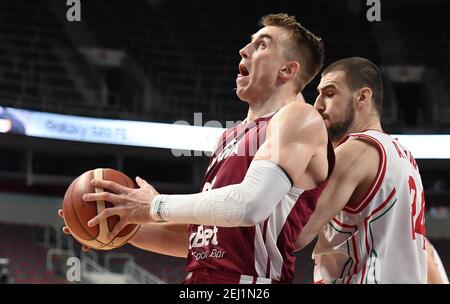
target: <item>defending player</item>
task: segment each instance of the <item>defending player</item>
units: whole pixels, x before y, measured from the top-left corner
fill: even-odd
[[[319,95],[314,105],[322,115],[334,145],[336,154],[336,167],[308,223],[304,228],[297,243],[298,248],[302,248],[318,235],[318,240],[313,253],[315,264],[314,278],[316,282],[331,283],[427,283],[427,262],[424,215],[425,209],[424,193],[418,166],[412,154],[394,138],[383,132],[380,121],[383,98],[383,89],[380,70],[372,62],[363,58],[354,57],[340,60],[332,64],[323,71],[321,81],[318,87]]]

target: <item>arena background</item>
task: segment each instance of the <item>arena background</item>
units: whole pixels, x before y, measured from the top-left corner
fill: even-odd
[[[60,140],[25,135],[27,122],[23,117],[15,117],[6,107],[42,112],[110,119],[149,122],[171,123],[182,120],[194,125],[194,113],[201,113],[203,122],[217,119],[224,127],[226,121],[236,121],[245,118],[246,105],[238,100],[233,90],[239,59],[238,50],[249,41],[249,36],[257,30],[256,24],[262,15],[274,12],[284,12],[295,15],[302,24],[323,38],[326,46],[326,64],[347,56],[363,56],[380,65],[383,71],[385,90],[383,121],[385,131],[394,134],[450,134],[450,96],[447,89],[450,83],[450,38],[447,19],[450,15],[450,1],[381,1],[381,21],[368,21],[367,12],[371,6],[362,0],[335,1],[315,0],[290,1],[284,0],[272,1],[270,5],[264,1],[81,0],[81,21],[68,21],[67,12],[73,5],[66,5],[66,1],[0,0],[0,275],[2,283],[67,283],[67,258],[74,256],[81,259],[83,283],[174,283],[181,282],[185,276],[183,259],[166,257],[140,250],[128,245],[114,251],[81,253],[80,245],[61,233],[62,221],[56,214],[68,184],[86,170],[101,167],[117,168],[132,177],[138,175],[148,180],[160,191],[166,193],[192,193],[198,191],[208,160],[207,156],[175,157],[170,149],[143,146]],[[426,220],[428,236],[437,249],[447,270],[450,271],[450,222],[447,214],[450,201],[450,156],[437,159],[430,157],[418,159],[426,194]],[[295,283],[312,283],[311,245],[297,254]],[[318,77],[304,91],[305,99],[311,103],[315,100]],[[429,145],[438,152],[450,152],[450,145],[438,139]],[[142,138],[156,136],[142,132]]]

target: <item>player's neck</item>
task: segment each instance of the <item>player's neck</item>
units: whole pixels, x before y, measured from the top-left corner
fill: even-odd
[[[369,130],[376,130],[382,132],[383,130],[378,116],[374,116],[370,115],[369,119],[359,120],[361,121],[355,120],[354,122],[350,128],[348,133],[354,133],[363,132]]]
[[[383,132],[383,131],[379,118],[371,115],[370,119],[366,119],[361,121],[355,120],[350,127],[347,132],[346,135],[354,133],[359,133],[364,132],[368,130],[374,130],[378,131]],[[341,144],[341,143],[346,136],[344,136],[344,137],[338,140],[334,140],[332,141],[332,145],[334,149]]]
[[[295,97],[297,95],[283,92],[279,92],[278,94],[273,94],[265,100],[261,100],[257,101],[249,102],[249,108],[247,116],[245,121],[249,122],[253,121],[270,113],[276,112],[278,110],[289,103],[294,101],[301,102]]]

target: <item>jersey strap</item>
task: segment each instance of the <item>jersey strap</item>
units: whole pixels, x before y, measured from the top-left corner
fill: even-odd
[[[386,167],[387,159],[386,152],[382,144],[375,138],[371,136],[366,134],[359,133],[357,134],[351,134],[350,137],[351,138],[362,140],[368,142],[372,144],[379,150],[380,160],[377,173],[373,181],[366,194],[362,199],[355,203],[350,204],[352,205],[347,204],[343,209],[346,212],[354,214],[360,213],[370,202],[374,197],[379,190],[384,179],[386,171]]]

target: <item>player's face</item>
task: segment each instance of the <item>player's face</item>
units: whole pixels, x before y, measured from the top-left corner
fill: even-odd
[[[273,91],[277,84],[279,72],[283,69],[287,62],[284,56],[284,49],[288,39],[288,34],[284,29],[273,26],[268,26],[261,29],[253,35],[251,42],[241,49],[239,53],[242,58],[239,65],[239,73],[236,79],[237,93],[238,97],[243,101],[252,102],[260,100],[266,100]]]
[[[338,72],[331,72],[323,76],[318,87],[318,92],[319,94],[314,105],[322,116],[326,125],[330,139],[334,142],[341,140],[349,131],[355,119],[355,98],[345,82],[345,73],[340,71]]]

